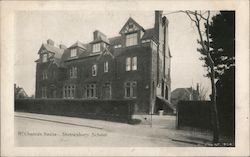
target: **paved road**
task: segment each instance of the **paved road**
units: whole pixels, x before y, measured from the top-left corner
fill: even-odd
[[[15,145],[20,146],[91,146],[134,147],[156,147],[179,146],[195,146],[195,145],[186,143],[176,142],[172,141],[172,138],[176,136],[175,130],[171,130],[170,126],[166,127],[162,125],[156,125],[152,128],[148,125],[132,125],[121,123],[103,121],[68,117],[46,115],[25,113],[15,113]]]

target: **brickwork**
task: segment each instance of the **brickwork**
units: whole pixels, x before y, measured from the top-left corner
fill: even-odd
[[[120,32],[120,36],[111,38],[107,38],[104,34],[97,30],[93,34],[93,41],[89,43],[85,44],[78,42],[68,48],[55,48],[53,40],[48,40],[48,44],[43,44],[38,53],[41,58],[37,60],[36,79],[36,98],[54,98],[77,99],[94,99],[103,100],[107,99],[116,100],[129,100],[131,99],[136,101],[135,110],[135,114],[155,112],[155,104],[156,96],[160,96],[169,101],[170,95],[170,69],[170,60],[171,56],[169,51],[167,37],[168,22],[166,18],[162,16],[161,11],[155,11],[155,27],[150,29],[145,29],[130,17]],[[48,59],[44,58],[48,56]]]

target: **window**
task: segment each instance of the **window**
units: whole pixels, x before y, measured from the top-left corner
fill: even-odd
[[[108,61],[104,62],[104,72],[108,72],[108,62],[106,62]]]
[[[119,45],[114,45],[114,48],[121,48],[121,44],[117,44]]]
[[[85,98],[97,98],[96,93],[96,84],[89,84],[85,86],[85,90],[84,95]]]
[[[92,67],[92,76],[96,76],[97,74],[97,65],[95,63]]]
[[[137,39],[138,41],[137,37],[137,33],[132,33],[134,34],[130,34],[126,35],[126,46],[130,46],[137,45]]]
[[[76,57],[77,55],[77,49],[75,48],[73,49],[71,49],[70,56],[71,57]]]
[[[150,41],[150,39],[145,39],[147,40],[143,40],[140,42],[145,43],[151,42]]]
[[[70,78],[77,78],[77,67],[73,66],[74,67],[71,67],[69,72],[70,74]]]
[[[137,70],[137,57],[136,56],[134,57],[127,57],[126,60],[126,71]]]
[[[94,44],[93,47],[93,52],[99,52],[100,50],[100,43],[96,43],[98,44]]]
[[[132,70],[137,70],[137,57],[133,57],[132,60]]]
[[[75,93],[76,87],[75,85],[65,85],[63,89],[63,97],[67,99],[73,99],[75,97]]]
[[[125,85],[125,98],[136,98],[136,92],[137,84],[134,80],[133,82],[126,82]]]
[[[126,71],[130,71],[131,69],[131,59],[132,58],[128,57],[126,59]]]
[[[42,54],[42,61],[43,63],[48,61],[48,54],[44,53],[46,54]]]
[[[48,79],[47,72],[48,71],[43,71],[42,74],[42,79],[44,80]]]
[[[42,87],[42,98],[47,98],[47,88],[46,87]]]

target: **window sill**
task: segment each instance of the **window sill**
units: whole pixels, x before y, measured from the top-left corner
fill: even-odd
[[[123,97],[126,99],[136,99],[138,97]]]

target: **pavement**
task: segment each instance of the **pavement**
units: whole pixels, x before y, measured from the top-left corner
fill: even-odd
[[[19,112],[15,112],[15,146],[69,146],[112,147],[190,147],[211,146],[212,133],[206,132],[179,130],[175,130],[175,116],[161,116],[153,115],[152,117],[147,115],[135,115],[134,118],[143,120],[140,124],[134,125],[123,123],[114,122],[81,118],[39,114]]]

